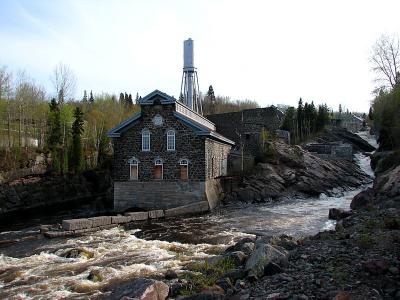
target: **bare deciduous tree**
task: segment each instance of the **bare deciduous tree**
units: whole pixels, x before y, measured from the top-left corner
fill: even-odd
[[[69,99],[73,97],[75,92],[76,84],[76,78],[72,70],[69,66],[60,63],[54,68],[53,73],[51,77],[51,80],[55,89],[59,103],[63,103],[65,99]]]
[[[7,71],[6,67],[5,66],[1,66],[0,69],[0,99],[6,98],[9,99],[11,95],[12,89],[12,73]]]
[[[391,37],[387,35],[382,35],[376,42],[373,47],[371,59],[373,65],[372,69],[377,75],[376,81],[381,83],[378,89],[387,87],[392,88],[400,81],[400,43],[399,38],[395,37]]]

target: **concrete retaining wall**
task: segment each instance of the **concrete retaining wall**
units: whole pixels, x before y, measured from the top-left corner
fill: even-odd
[[[214,208],[218,205],[221,188],[219,179],[211,179],[204,182],[192,182],[174,181],[170,182],[166,181],[140,182],[135,181],[117,182],[114,183],[114,211],[118,212],[122,212],[132,208],[138,208],[146,210],[166,210],[178,207],[186,206],[191,204],[208,201],[210,210]]]
[[[134,222],[151,220],[153,219],[168,218],[199,213],[203,213],[209,211],[210,207],[208,201],[203,201],[165,210],[154,210],[146,212],[129,212],[124,215],[112,216],[102,216],[89,218],[62,220],[62,229],[52,227],[48,225],[41,225],[41,232],[47,237],[51,238],[73,236],[94,232],[98,230],[109,229],[121,225]]]

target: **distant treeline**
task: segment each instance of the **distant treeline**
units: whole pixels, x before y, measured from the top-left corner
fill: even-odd
[[[215,96],[214,91],[212,86],[210,86],[206,95],[202,98],[203,110],[203,114],[206,115],[216,114],[230,112],[234,112],[243,110],[247,109],[258,108],[259,106],[257,102],[252,100],[232,100],[228,97],[224,96]]]
[[[293,107],[288,107],[286,110],[284,119],[282,124],[281,129],[289,131],[291,135],[292,140],[296,143],[300,142],[305,140],[312,135],[320,131],[329,123],[331,114],[329,109],[326,104],[318,105],[318,110],[315,106],[313,102],[309,103],[305,102],[304,105],[301,98],[300,98],[297,109]]]
[[[67,66],[61,64],[54,69],[52,80],[54,84],[56,98],[48,97],[44,88],[36,83],[23,72],[17,74],[17,79],[13,80],[13,74],[5,67],[0,66],[0,153],[1,157],[0,171],[21,168],[26,163],[27,153],[32,153],[32,150],[44,151],[51,153],[54,170],[61,173],[76,172],[87,169],[97,168],[106,162],[112,152],[112,144],[106,132],[141,108],[137,103],[141,97],[136,93],[135,97],[125,92],[121,92],[119,96],[104,93],[96,94],[84,92],[81,99],[72,99],[75,78],[72,72]],[[204,114],[238,111],[244,109],[258,107],[257,103],[253,101],[230,101],[228,97],[214,97],[211,86],[209,91],[203,100]]]

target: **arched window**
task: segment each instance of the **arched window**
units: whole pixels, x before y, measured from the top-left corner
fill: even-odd
[[[155,159],[154,164],[154,179],[157,180],[162,180],[163,178],[163,160],[161,159]]]
[[[188,180],[188,167],[189,161],[186,159],[181,159],[180,162],[180,176],[181,180]]]
[[[150,151],[150,131],[147,130],[143,130],[142,133],[142,151]]]
[[[167,133],[167,151],[175,151],[175,131],[173,130],[169,130]]]
[[[139,160],[133,157],[128,161],[130,166],[130,180],[138,180],[138,168]]]

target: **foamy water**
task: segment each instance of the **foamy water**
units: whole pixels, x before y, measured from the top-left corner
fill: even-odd
[[[348,209],[352,198],[364,187],[353,190],[336,190],[337,197],[329,197],[323,194],[319,198],[296,199],[288,199],[278,203],[255,204],[238,204],[224,207],[206,215],[190,218],[161,221],[130,230],[125,230],[121,227],[96,232],[87,236],[52,240],[42,239],[31,241],[27,240],[0,250],[0,299],[38,299],[85,298],[102,294],[105,289],[120,282],[143,276],[156,277],[162,276],[169,268],[181,273],[183,267],[192,261],[204,259],[221,251],[238,239],[244,236],[285,234],[298,235],[314,234],[322,230],[333,229],[335,222],[328,219],[328,210],[332,207]],[[94,256],[92,257],[64,258],[62,254],[73,248],[83,249]],[[372,174],[369,164],[369,157],[357,154],[356,159],[361,168],[368,174]],[[34,234],[36,229],[27,229],[16,232],[1,232],[2,237]],[[100,283],[86,279],[92,270],[98,270],[104,279]]]

